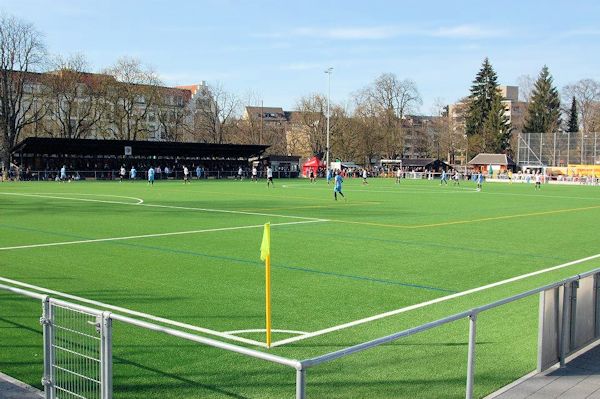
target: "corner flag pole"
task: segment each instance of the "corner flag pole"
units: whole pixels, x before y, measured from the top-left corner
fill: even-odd
[[[266,301],[266,344],[268,348],[271,346],[271,264],[270,241],[270,223],[266,223],[264,226],[264,230],[261,248],[261,260],[265,261],[265,289],[266,293],[265,297]]]

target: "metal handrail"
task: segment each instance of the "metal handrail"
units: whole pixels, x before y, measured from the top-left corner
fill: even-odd
[[[306,369],[388,343],[462,319],[470,318],[466,397],[471,398],[473,393],[474,379],[474,362],[476,339],[476,320],[479,313],[525,298],[549,290],[564,286],[589,276],[600,273],[600,267],[592,270],[566,278],[556,282],[539,287],[477,307],[379,338],[314,357],[302,360],[291,359],[193,334],[156,324],[136,319],[115,313],[106,312],[110,319],[180,338],[247,356],[293,368],[296,370],[296,399],[302,399],[306,398]],[[48,301],[86,311],[98,312],[98,310],[56,299],[50,299],[47,295],[29,291],[14,287],[0,284],[0,289],[40,300],[44,302]]]

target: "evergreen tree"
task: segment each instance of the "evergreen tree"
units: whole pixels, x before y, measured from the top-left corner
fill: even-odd
[[[567,132],[578,132],[579,130],[578,115],[577,105],[575,96],[573,96],[572,100],[572,104],[570,110],[568,123],[567,128]]]
[[[532,91],[530,104],[528,108],[523,131],[527,133],[548,133],[554,131],[559,127],[561,122],[560,115],[560,101],[558,91],[553,85],[553,79],[549,72],[548,67],[544,66],[541,71]]]
[[[499,97],[498,89],[497,76],[487,58],[485,58],[481,68],[476,77],[470,90],[469,102],[466,117],[466,134],[470,136],[483,134],[484,126],[496,97]]]
[[[506,109],[501,100],[501,96],[498,92],[492,102],[490,111],[487,118],[484,123],[483,134],[486,151],[497,153],[504,153],[509,150],[510,144],[511,127],[509,118],[506,114]]]

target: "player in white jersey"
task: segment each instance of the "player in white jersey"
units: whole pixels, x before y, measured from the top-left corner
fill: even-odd
[[[119,175],[120,181],[121,183],[125,177],[126,173],[125,167],[123,166],[121,166]]]
[[[257,170],[256,166],[253,166],[252,169],[252,181],[257,182],[258,182],[257,177]]]
[[[273,171],[271,167],[269,166],[267,166],[267,186],[268,188],[271,184],[274,188],[273,179]]]
[[[184,177],[184,184],[190,183],[189,176],[189,170],[186,165],[185,167],[184,165],[183,169]]]

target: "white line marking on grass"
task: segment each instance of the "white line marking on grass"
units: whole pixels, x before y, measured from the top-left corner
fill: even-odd
[[[246,330],[241,330],[227,331],[223,333],[235,335],[237,334],[254,333],[259,333],[264,332],[267,330],[265,329],[244,329]],[[307,334],[307,332],[294,330],[274,329],[270,331],[277,333],[295,334],[298,335]]]
[[[141,203],[133,203],[117,201],[99,200],[94,199],[78,198],[60,196],[46,195],[40,194],[12,193],[0,192],[0,194],[7,195],[33,197],[79,201],[103,203],[126,205],[132,205],[150,207],[172,209],[186,210],[207,212],[220,213],[239,214],[259,216],[275,217],[306,220],[319,221],[328,221],[325,219],[321,219],[317,218],[275,214],[251,212],[219,209],[202,208],[165,205]]]
[[[1,281],[14,285],[31,289],[47,294],[51,294],[83,303],[90,304],[99,307],[134,316],[139,317],[157,322],[182,328],[231,340],[267,348],[266,344],[261,342],[229,334],[176,321],[116,306],[97,301],[92,300],[45,288],[25,283],[18,281],[0,277]]]
[[[461,292],[441,297],[428,301],[387,312],[361,319],[320,330],[305,334],[297,337],[293,337],[272,343],[271,347],[274,347],[318,336],[348,328],[385,318],[428,306],[492,288],[556,270],[582,263],[592,260],[600,258],[600,254],[596,254],[588,257],[569,262],[545,269],[525,274],[482,286]]]
[[[237,230],[259,228],[264,228],[264,223],[259,225],[255,225],[239,226],[219,228],[173,232],[151,234],[128,236],[93,239],[47,243],[25,245],[6,247],[0,247],[0,251],[46,247],[70,245],[103,242],[117,241],[168,236],[204,233]],[[276,223],[272,223],[271,226],[277,226],[301,224],[325,222],[321,220],[308,220],[306,221]]]

